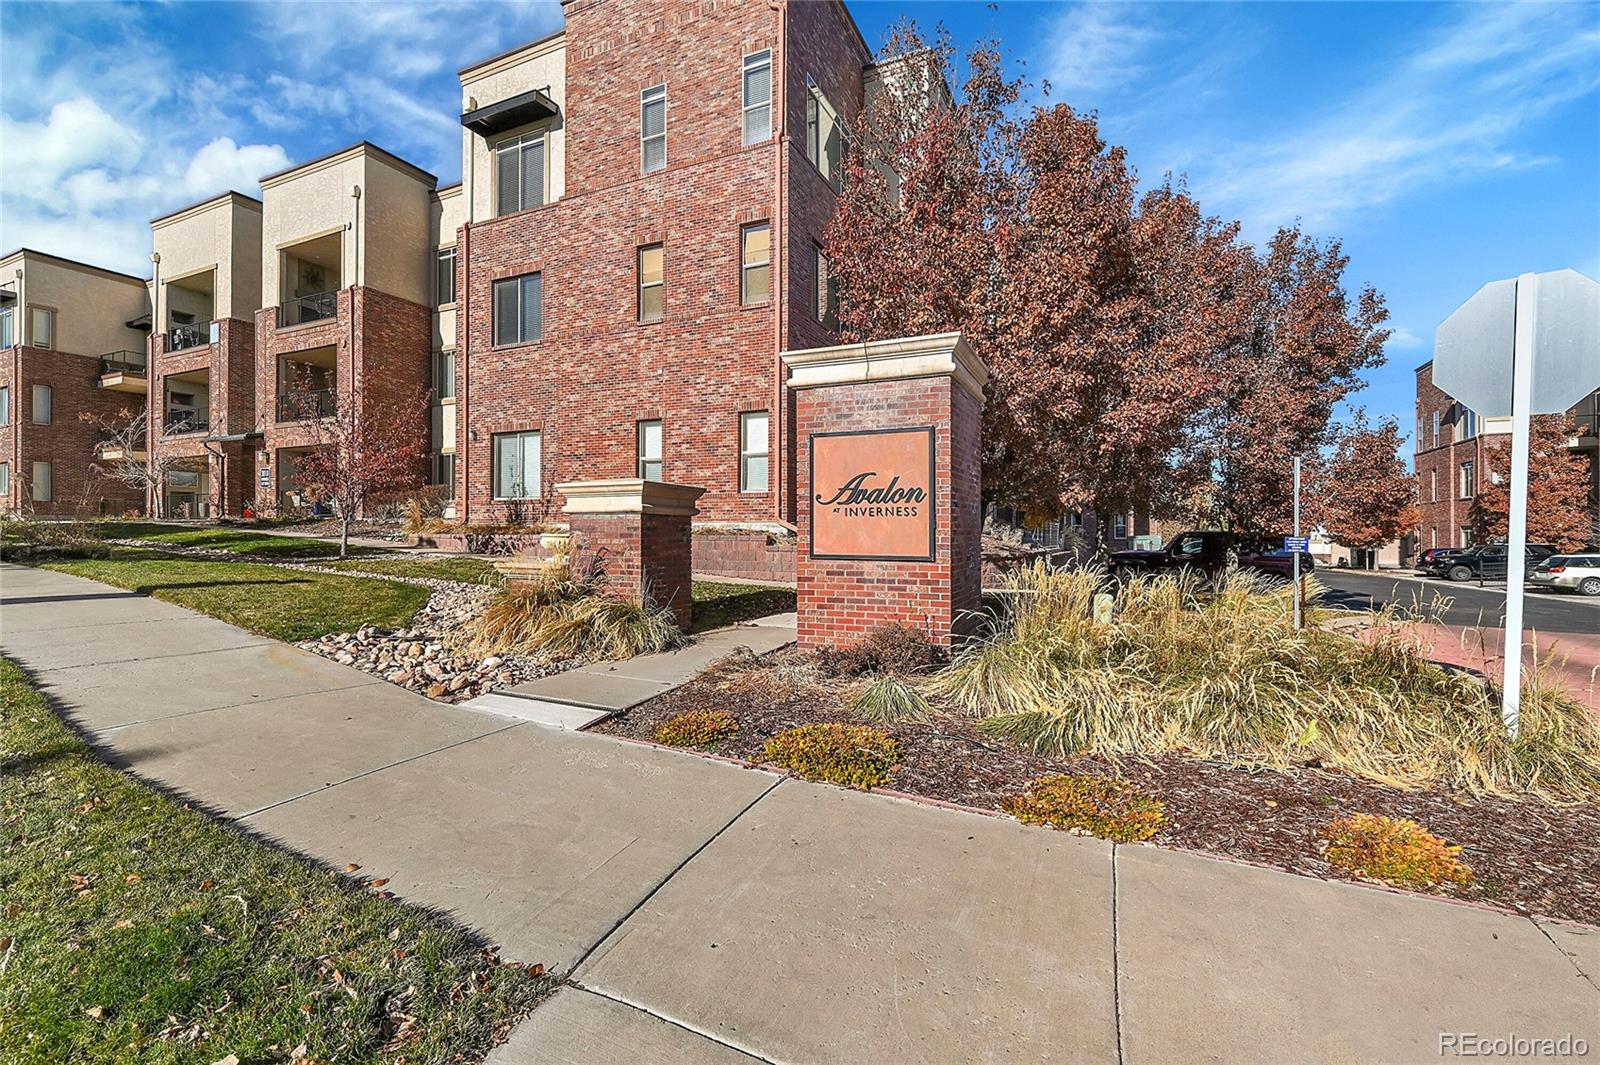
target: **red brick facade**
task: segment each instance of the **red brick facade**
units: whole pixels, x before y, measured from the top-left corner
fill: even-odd
[[[804,155],[805,87],[808,73],[848,115],[860,106],[862,66],[870,59],[842,4],[723,0],[691,4],[677,0],[575,0],[566,5],[565,195],[556,202],[466,226],[458,237],[457,519],[475,525],[559,510],[556,482],[637,476],[637,422],[662,421],[662,480],[705,487],[699,506],[704,519],[722,521],[791,521],[794,513],[792,399],[780,386],[779,350],[832,342],[816,315],[813,296],[814,247],[833,208],[833,191]],[[492,435],[528,429],[541,432],[541,502],[530,508],[492,498]],[[493,281],[538,271],[542,278],[542,336],[535,343],[498,347],[493,344]],[[744,55],[773,50],[773,138],[742,146],[741,67]],[[740,228],[759,221],[771,225],[773,298],[740,305]],[[640,176],[639,93],[664,82],[669,100],[667,167]],[[740,414],[759,411],[769,413],[769,479],[766,491],[740,491]],[[664,314],[659,322],[637,322],[637,248],[657,242],[665,248]]]
[[[125,422],[123,411],[136,411],[144,402],[140,395],[101,389],[99,357],[31,347],[17,346],[0,352],[0,383],[9,393],[9,423],[0,426],[0,462],[7,464],[9,491],[0,501],[0,510],[51,516],[82,516],[117,515],[143,507],[141,490],[108,478],[94,456],[103,431],[93,421]],[[49,462],[52,488],[50,501],[32,500],[33,463]],[[51,388],[50,424],[36,424],[32,390],[36,384]]]
[[[185,459],[207,470],[209,477],[209,504],[213,515],[238,517],[250,492],[250,479],[253,473],[253,449],[243,442],[205,443],[207,437],[254,433],[256,426],[256,343],[254,323],[238,319],[219,319],[214,323],[218,339],[214,343],[167,352],[168,334],[155,334],[150,339],[149,364],[152,368],[150,392],[151,423],[159,428],[155,445],[159,457]],[[202,430],[169,434],[165,426],[168,390],[175,375],[202,370],[208,371],[208,426]]]
[[[597,572],[610,592],[635,601],[643,599],[670,612],[682,631],[689,631],[692,618],[691,518],[684,516],[637,513],[571,514],[570,519],[573,538],[573,562],[575,573]]]
[[[795,579],[795,540],[755,530],[739,531],[700,528],[696,531],[693,543],[693,569],[698,573],[780,583],[792,583]]]

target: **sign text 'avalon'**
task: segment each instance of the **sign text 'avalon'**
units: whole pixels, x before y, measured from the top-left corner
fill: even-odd
[[[811,435],[811,556],[819,558],[904,560],[930,560],[934,557],[933,428],[919,428],[816,434]]]

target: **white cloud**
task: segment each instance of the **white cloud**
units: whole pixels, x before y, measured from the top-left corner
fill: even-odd
[[[1387,349],[1402,350],[1420,349],[1427,346],[1430,342],[1405,326],[1396,325],[1392,328],[1391,333],[1386,345]]]
[[[1136,82],[1147,76],[1145,64],[1160,35],[1146,18],[1142,10],[1134,5],[1090,2],[1071,6],[1064,10],[1049,32],[1050,45],[1043,58],[1042,71],[1054,91],[1069,98]]]
[[[0,163],[4,186],[34,194],[46,193],[49,187],[77,168],[97,165],[126,170],[138,156],[140,138],[91,99],[83,95],[55,104],[42,121],[14,121],[10,116],[0,116],[0,137],[7,146]]]
[[[184,186],[190,196],[201,197],[231,189],[254,189],[262,176],[287,168],[290,159],[281,145],[252,144],[240,147],[231,137],[219,137],[208,143],[192,157],[184,174]]]

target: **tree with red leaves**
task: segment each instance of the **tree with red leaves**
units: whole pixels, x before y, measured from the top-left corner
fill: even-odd
[[[1397,423],[1387,418],[1375,428],[1369,428],[1364,413],[1358,411],[1351,424],[1340,430],[1338,442],[1330,457],[1320,467],[1313,493],[1315,504],[1312,509],[1321,525],[1336,542],[1355,549],[1374,549],[1395,541],[1415,530],[1420,522],[1416,480],[1399,454],[1403,436]]]
[[[334,413],[316,418],[314,410],[306,410],[305,433],[310,449],[295,458],[295,475],[305,495],[330,501],[340,522],[340,558],[347,557],[351,525],[373,503],[420,487],[425,481],[426,431],[430,400],[427,392],[421,389],[386,398],[380,410],[367,410],[367,404],[342,394]],[[308,387],[301,392],[308,397],[314,394]]]
[[[1576,434],[1565,414],[1533,417],[1530,424],[1527,535],[1529,542],[1553,544],[1559,551],[1577,551],[1600,541],[1600,520],[1590,499],[1591,474],[1588,457],[1568,447],[1567,441]],[[1510,435],[1499,435],[1485,442],[1486,471],[1482,472],[1470,512],[1476,537],[1484,541],[1507,536],[1511,461]]]

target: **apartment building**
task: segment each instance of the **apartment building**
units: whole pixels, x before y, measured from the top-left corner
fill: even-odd
[[[96,449],[105,436],[101,423],[126,423],[145,407],[148,386],[146,344],[150,321],[147,284],[143,279],[34,250],[21,248],[0,258],[0,511],[56,516],[118,514],[144,506],[142,491],[106,477]]]
[[[164,215],[152,221],[153,319],[158,327],[150,336],[150,424],[159,428],[153,445],[164,473],[152,511],[171,517],[238,516],[251,493],[257,445],[256,318],[261,302],[263,204],[258,200],[232,191]]]
[[[741,0],[696,5],[664,0],[571,0],[563,32],[462,69],[462,217],[455,243],[454,476],[457,519],[470,523],[514,522],[558,511],[557,482],[637,477],[704,486],[698,522],[779,532],[795,518],[793,413],[779,352],[834,343],[833,302],[820,240],[835,203],[844,120],[856,114],[875,76],[868,50],[843,3]]]
[[[1473,545],[1472,502],[1489,472],[1486,445],[1489,438],[1510,432],[1510,418],[1481,418],[1433,384],[1431,360],[1416,369],[1416,425],[1414,469],[1416,473],[1422,519],[1415,539],[1419,550],[1434,547],[1465,547]],[[1569,411],[1569,418],[1578,431],[1567,446],[1589,456],[1591,475],[1591,499],[1600,500],[1600,390],[1587,396]]]

